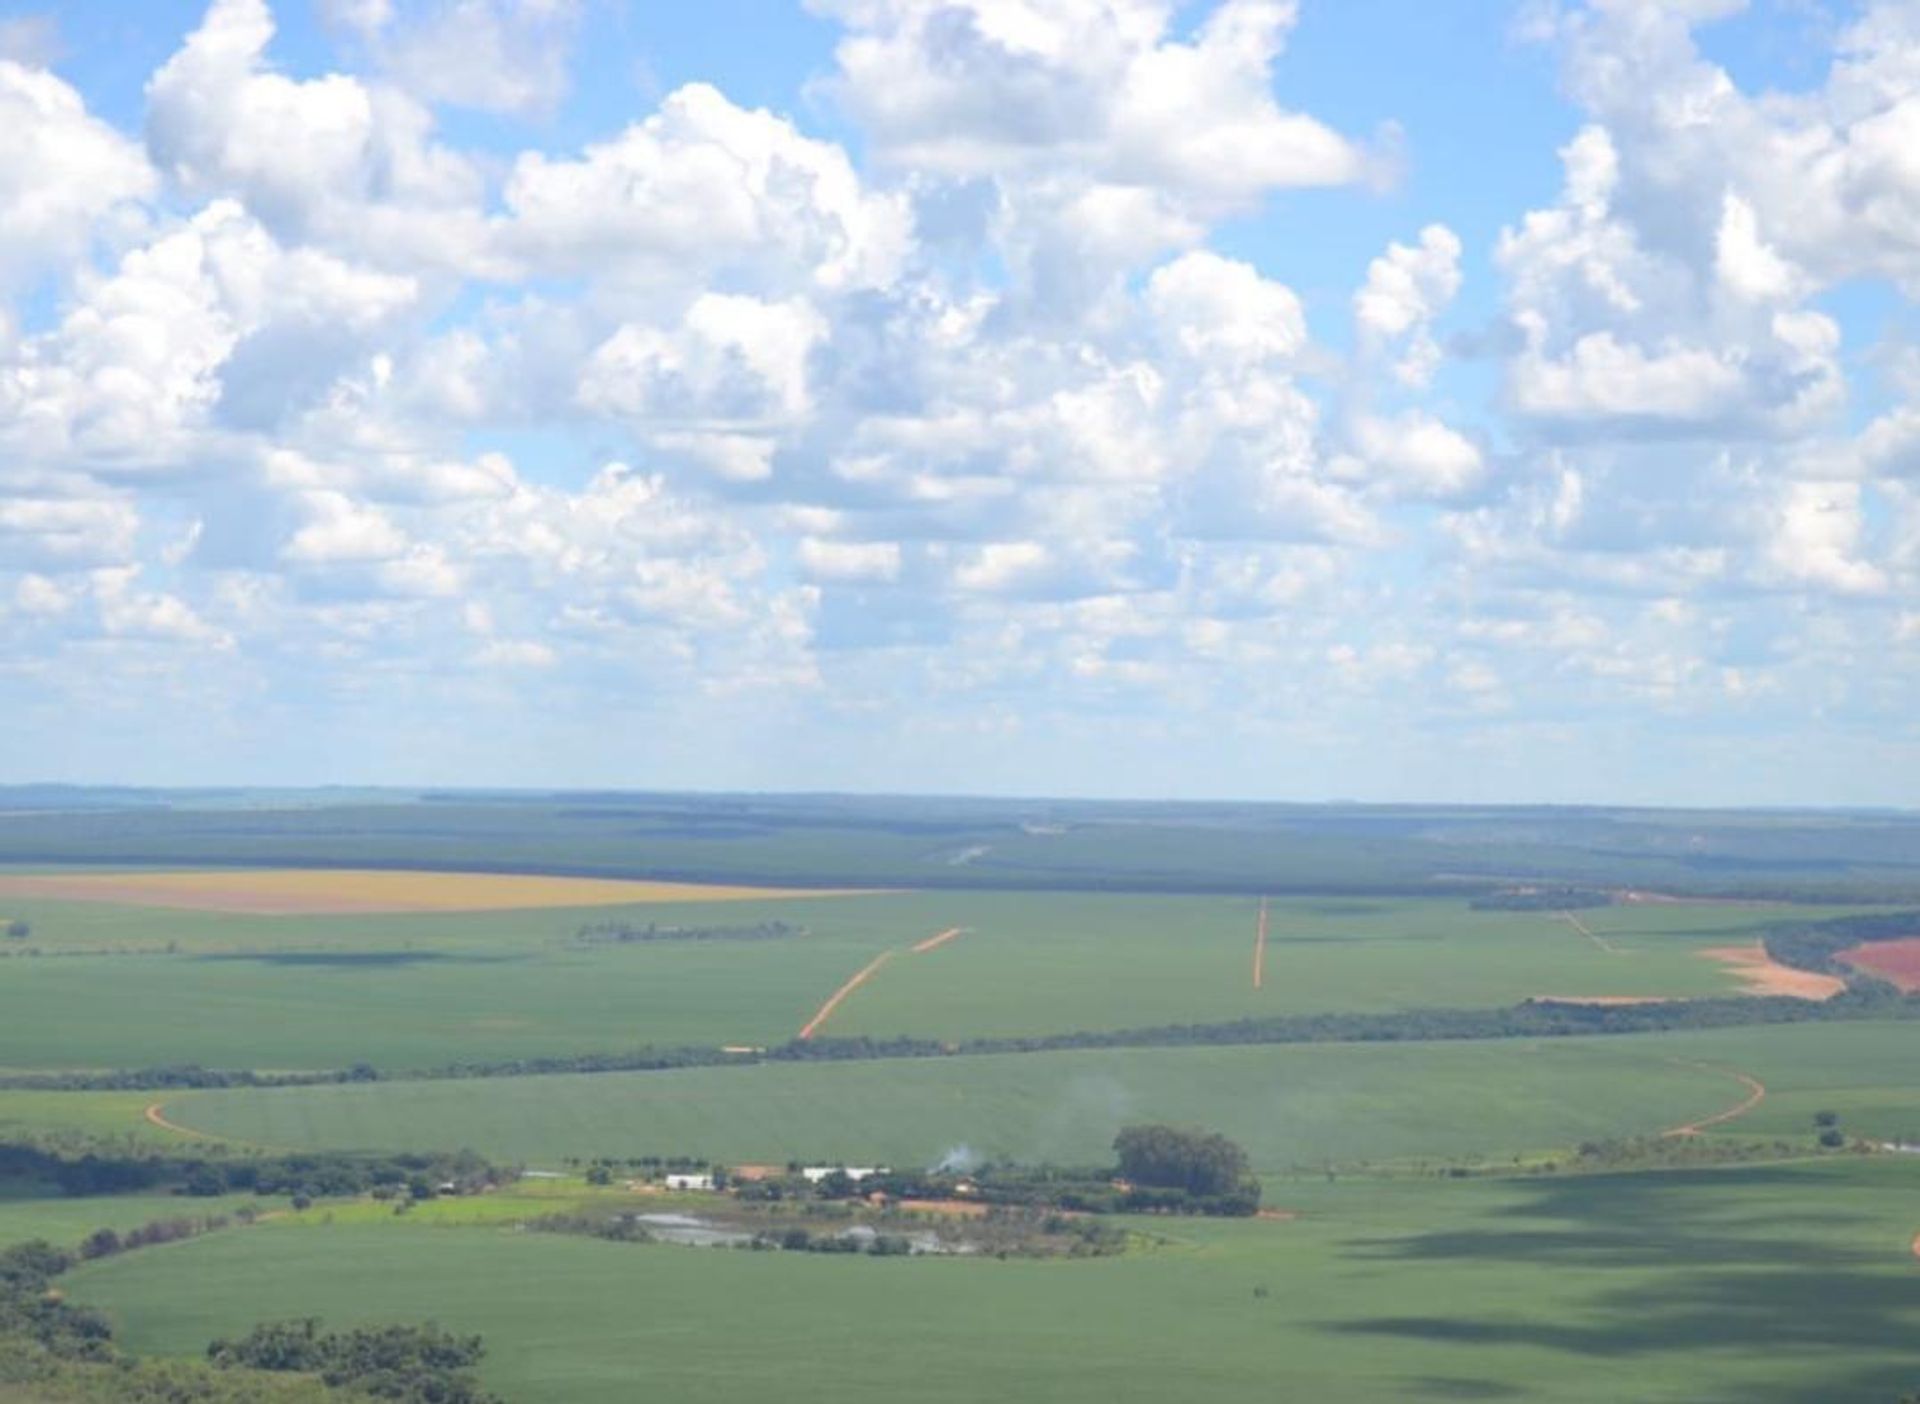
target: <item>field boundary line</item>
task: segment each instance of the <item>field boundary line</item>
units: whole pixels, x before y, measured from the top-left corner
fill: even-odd
[[[883,952],[858,971],[834,992],[797,1034],[798,1041],[809,1041],[844,1000],[894,957],[897,951],[890,949]]]
[[[931,951],[967,933],[971,929],[957,926],[945,930],[916,944],[911,948],[913,953],[923,953]]]
[[[1589,939],[1600,949],[1610,955],[1621,955],[1626,953],[1614,946],[1602,936],[1591,929],[1571,911],[1562,911],[1554,914],[1554,918],[1568,923],[1578,932]]]
[[[1252,970],[1252,988],[1257,991],[1263,987],[1264,971],[1264,960],[1269,928],[1269,898],[1262,896],[1257,921]]]
[[[1767,1087],[1760,1080],[1738,1070],[1705,1063],[1699,1063],[1678,1059],[1670,1059],[1674,1065],[1715,1072],[1734,1078],[1747,1089],[1747,1096],[1738,1104],[1706,1117],[1669,1128],[1661,1133],[1663,1139],[1698,1135],[1706,1129],[1732,1120],[1750,1111],[1762,1103],[1768,1095]]]

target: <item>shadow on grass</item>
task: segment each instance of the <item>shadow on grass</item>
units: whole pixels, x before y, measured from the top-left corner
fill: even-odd
[[[493,964],[511,962],[515,957],[406,951],[343,952],[311,951],[286,951],[282,952],[224,952],[196,956],[198,960],[212,962],[247,962],[286,967],[355,969],[377,968],[397,968],[434,963]]]
[[[1508,1184],[1518,1199],[1486,1213],[1476,1227],[1353,1242],[1349,1256],[1426,1271],[1449,1264],[1501,1264],[1557,1271],[1556,1297],[1525,1309],[1482,1313],[1442,1275],[1433,1280],[1449,1305],[1443,1312],[1322,1322],[1327,1332],[1458,1345],[1477,1352],[1476,1365],[1501,1347],[1545,1349],[1629,1369],[1628,1361],[1659,1356],[1662,1373],[1697,1369],[1701,1383],[1690,1399],[1746,1404],[1835,1404],[1856,1400],[1888,1404],[1920,1386],[1920,1363],[1910,1348],[1920,1326],[1920,1274],[1898,1229],[1883,1229],[1890,1201],[1911,1205],[1920,1223],[1920,1177],[1913,1186],[1850,1183],[1838,1167],[1751,1167],[1731,1170],[1636,1174]],[[1782,1368],[1755,1382],[1752,1361],[1778,1361]],[[1747,1360],[1718,1379],[1714,1355]],[[1870,1210],[1849,1208],[1870,1193],[1879,1197]],[[1448,1397],[1443,1388],[1419,1386],[1432,1397]]]

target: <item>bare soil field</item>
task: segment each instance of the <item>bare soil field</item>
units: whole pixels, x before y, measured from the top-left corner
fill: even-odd
[[[1830,999],[1844,990],[1845,981],[1837,977],[1794,969],[1774,961],[1758,941],[1749,944],[1713,947],[1701,951],[1702,955],[1725,965],[1740,978],[1746,993],[1765,995],[1785,995],[1814,1000]]]
[[[1920,991],[1920,936],[1905,939],[1870,943],[1853,947],[1840,953],[1839,958],[1849,964],[1893,983],[1905,993]]]
[[[419,871],[288,869],[34,875],[0,875],[0,896],[253,915],[335,915],[512,910],[659,903],[694,903],[853,895],[839,891],[524,875]]]

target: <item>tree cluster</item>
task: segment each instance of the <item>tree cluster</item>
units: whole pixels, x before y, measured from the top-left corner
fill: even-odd
[[[432,1324],[361,1327],[339,1332],[323,1332],[319,1320],[309,1319],[262,1324],[237,1340],[217,1340],[208,1347],[207,1358],[218,1369],[244,1368],[268,1372],[296,1372],[318,1375],[327,1385],[406,1404],[496,1404],[469,1372],[485,1353],[480,1336],[455,1336]]]

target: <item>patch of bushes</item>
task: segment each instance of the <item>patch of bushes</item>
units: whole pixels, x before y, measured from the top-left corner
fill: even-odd
[[[315,1374],[330,1387],[352,1390],[377,1399],[402,1401],[406,1404],[499,1404],[495,1398],[483,1391],[469,1371],[485,1354],[480,1336],[455,1336],[432,1324],[361,1327],[339,1332],[323,1332],[319,1320],[311,1319],[261,1324],[237,1341],[217,1340],[208,1347],[207,1358],[216,1368]]]

